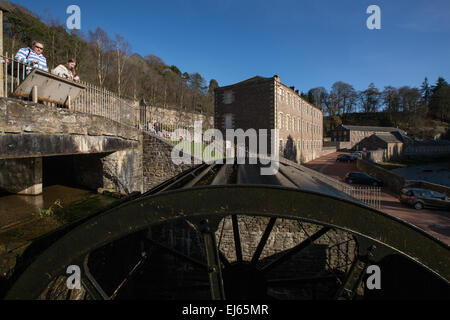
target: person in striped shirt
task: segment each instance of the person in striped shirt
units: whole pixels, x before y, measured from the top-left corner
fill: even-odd
[[[15,60],[22,63],[30,65],[31,66],[26,68],[26,72],[27,74],[31,72],[33,68],[36,68],[48,72],[47,62],[46,59],[42,53],[44,49],[44,47],[42,43],[38,41],[33,41],[31,48],[22,48],[16,53]]]

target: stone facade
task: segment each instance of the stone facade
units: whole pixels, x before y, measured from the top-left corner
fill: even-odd
[[[350,149],[356,149],[357,144],[363,140],[363,139],[367,138],[376,133],[386,133],[399,132],[403,135],[407,135],[404,131],[398,128],[388,127],[382,127],[360,126],[344,125],[340,125],[331,132],[331,141],[336,142],[338,141],[343,142],[349,142],[348,147]]]
[[[321,156],[323,144],[323,112],[299,96],[299,92],[293,87],[288,87],[280,82],[278,77],[276,78],[276,115],[277,119],[276,124],[279,131],[279,147],[285,158],[301,163],[308,162],[316,158]]]
[[[403,147],[403,143],[395,138],[392,134],[388,133],[377,133],[365,138],[354,146],[356,149],[361,150],[365,149],[370,150],[384,149],[385,151],[383,155],[383,161],[393,160],[398,159],[402,156]]]
[[[298,162],[307,162],[321,155],[322,145],[323,115],[321,111],[300,97],[298,91],[281,83],[278,75],[271,78],[255,77],[233,85],[217,88],[215,92],[215,128],[219,129],[225,136],[225,129],[241,129],[245,131],[249,129],[268,129],[268,142],[271,137],[270,129],[278,129],[278,135],[275,139],[276,149],[282,157]]]

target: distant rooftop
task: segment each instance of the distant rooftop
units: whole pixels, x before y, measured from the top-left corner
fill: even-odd
[[[374,135],[383,141],[387,143],[398,143],[402,142],[398,139],[392,134],[388,132],[384,132],[380,133],[375,133]]]
[[[357,131],[365,131],[382,132],[386,132],[390,133],[391,132],[398,131],[404,134],[406,134],[406,132],[398,128],[392,127],[387,127],[367,126],[362,126],[346,125],[342,125],[345,129]]]

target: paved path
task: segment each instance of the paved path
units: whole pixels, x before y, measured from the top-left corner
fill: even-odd
[[[400,203],[397,196],[383,187],[381,195],[381,210],[416,226],[424,230],[435,237],[450,245],[450,212],[446,211],[430,210],[427,209],[417,210],[408,207]],[[336,162],[337,156],[343,152],[336,152],[314,160],[303,165],[313,169],[336,179],[342,181],[347,172],[352,171],[359,171],[356,167],[356,163],[346,163]]]

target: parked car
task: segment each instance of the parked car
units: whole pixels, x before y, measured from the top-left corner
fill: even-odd
[[[348,173],[347,173],[344,179],[346,183],[353,184],[363,184],[381,187],[382,185],[383,187],[383,181],[374,177],[371,176],[363,172],[350,172]]]
[[[353,155],[349,154],[342,154],[338,156],[336,160],[338,162],[351,162],[356,161],[357,157]]]
[[[363,152],[361,151],[355,151],[357,152],[353,152],[351,155],[355,156],[357,159],[363,159]]]
[[[425,207],[432,208],[437,208],[446,210],[450,210],[450,198],[443,194],[433,191],[425,189],[417,188],[403,188],[399,198],[400,202],[414,207],[415,209],[420,210]]]

